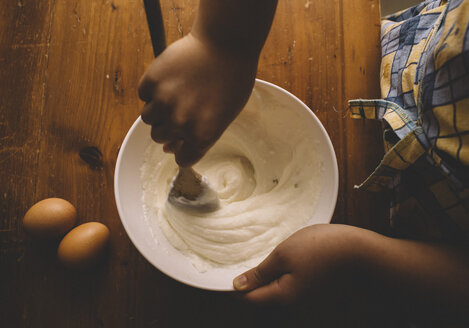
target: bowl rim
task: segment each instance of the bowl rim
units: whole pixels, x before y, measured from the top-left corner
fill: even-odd
[[[213,291],[234,291],[234,288],[225,288],[201,286],[189,280],[174,275],[158,265],[143,251],[143,247],[140,243],[138,238],[134,235],[124,216],[124,212],[119,192],[119,177],[122,160],[123,152],[135,130],[143,122],[140,115],[128,131],[120,147],[116,162],[114,173],[114,193],[116,205],[120,220],[127,234],[133,245],[144,258],[155,268],[169,277],[179,282],[195,288]],[[333,194],[331,195],[333,200],[326,217],[328,217],[330,222],[334,213],[337,202],[339,183],[339,174],[336,154],[328,133],[319,119],[307,105],[297,97],[290,92],[272,83],[256,78],[254,87],[257,85],[270,87],[292,98],[305,109],[316,122],[326,139],[327,147],[331,153],[333,159],[332,163],[333,183]]]

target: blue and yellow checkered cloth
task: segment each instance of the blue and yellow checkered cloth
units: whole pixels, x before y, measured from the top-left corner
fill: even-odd
[[[394,236],[426,240],[441,240],[453,242],[469,242],[469,0],[424,1],[416,6],[385,18],[382,23],[381,34],[382,57],[381,68],[381,92],[383,100],[354,100],[349,102],[352,118],[378,119],[384,122],[384,135],[386,153],[381,163],[368,179],[356,188],[373,191],[386,191],[391,202],[390,223]]]

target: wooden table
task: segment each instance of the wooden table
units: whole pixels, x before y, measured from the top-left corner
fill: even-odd
[[[301,327],[313,322],[318,326],[372,326],[372,319],[352,311],[352,303],[325,315],[310,309],[301,314],[294,309],[256,308],[243,303],[230,295],[199,290],[175,282],[154,268],[139,254],[126,235],[117,213],[113,192],[113,173],[119,146],[142,106],[137,96],[137,82],[153,57],[142,0],[4,0],[0,5],[0,327],[266,327],[270,326]],[[340,190],[334,221],[380,229],[385,206],[374,196],[353,191],[353,185],[361,182],[379,161],[382,153],[380,126],[375,122],[353,121],[333,109],[345,110],[348,98],[379,97],[379,0],[280,0],[274,24],[260,61],[258,77],[276,84],[290,91],[306,103],[325,125],[335,147],[340,171]],[[55,259],[56,245],[40,245],[24,234],[21,222],[26,210],[38,200],[52,196],[65,198],[77,206],[80,222],[95,220],[105,223],[111,229],[111,251],[107,262],[88,273],[69,273]],[[167,39],[169,43],[188,33],[197,8],[197,2],[188,0],[163,0],[161,4]]]

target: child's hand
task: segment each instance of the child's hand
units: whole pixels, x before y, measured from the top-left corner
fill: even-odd
[[[260,264],[256,267],[235,278],[234,285],[236,290],[246,292],[243,297],[248,300],[257,303],[290,304],[308,295],[314,295],[318,300],[331,289],[329,288],[350,271],[354,254],[353,228],[341,225],[316,225],[302,229],[294,234],[282,243]]]
[[[181,166],[190,166],[201,158],[222,134],[227,127],[239,113],[248,99],[253,87],[257,66],[258,56],[243,56],[239,54],[233,55],[195,37],[191,34],[171,45],[157,58],[153,62],[142,77],[139,87],[139,97],[146,102],[141,115],[144,122],[152,126],[151,135],[153,140],[164,145],[165,151],[174,152],[177,163]]]
[[[400,308],[396,310],[409,309],[418,316],[430,318],[450,315],[469,322],[467,310],[469,303],[469,254],[463,244],[459,246],[431,243],[386,237],[371,231],[351,226],[331,224],[310,226],[297,232],[283,242],[260,264],[234,280],[234,287],[239,291],[246,292],[243,296],[247,300],[258,303],[290,304],[309,296],[310,301],[322,301],[324,297],[337,298],[342,296],[356,298],[357,292],[366,297],[371,295],[373,304],[389,300],[400,300],[392,304]],[[429,317],[429,309],[436,309]]]

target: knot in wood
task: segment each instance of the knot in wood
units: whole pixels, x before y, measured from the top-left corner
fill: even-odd
[[[93,146],[88,146],[90,147],[85,147],[80,150],[79,153],[80,158],[87,163],[90,168],[94,170],[101,168],[104,164],[103,161],[103,157],[102,153],[97,147]]]

